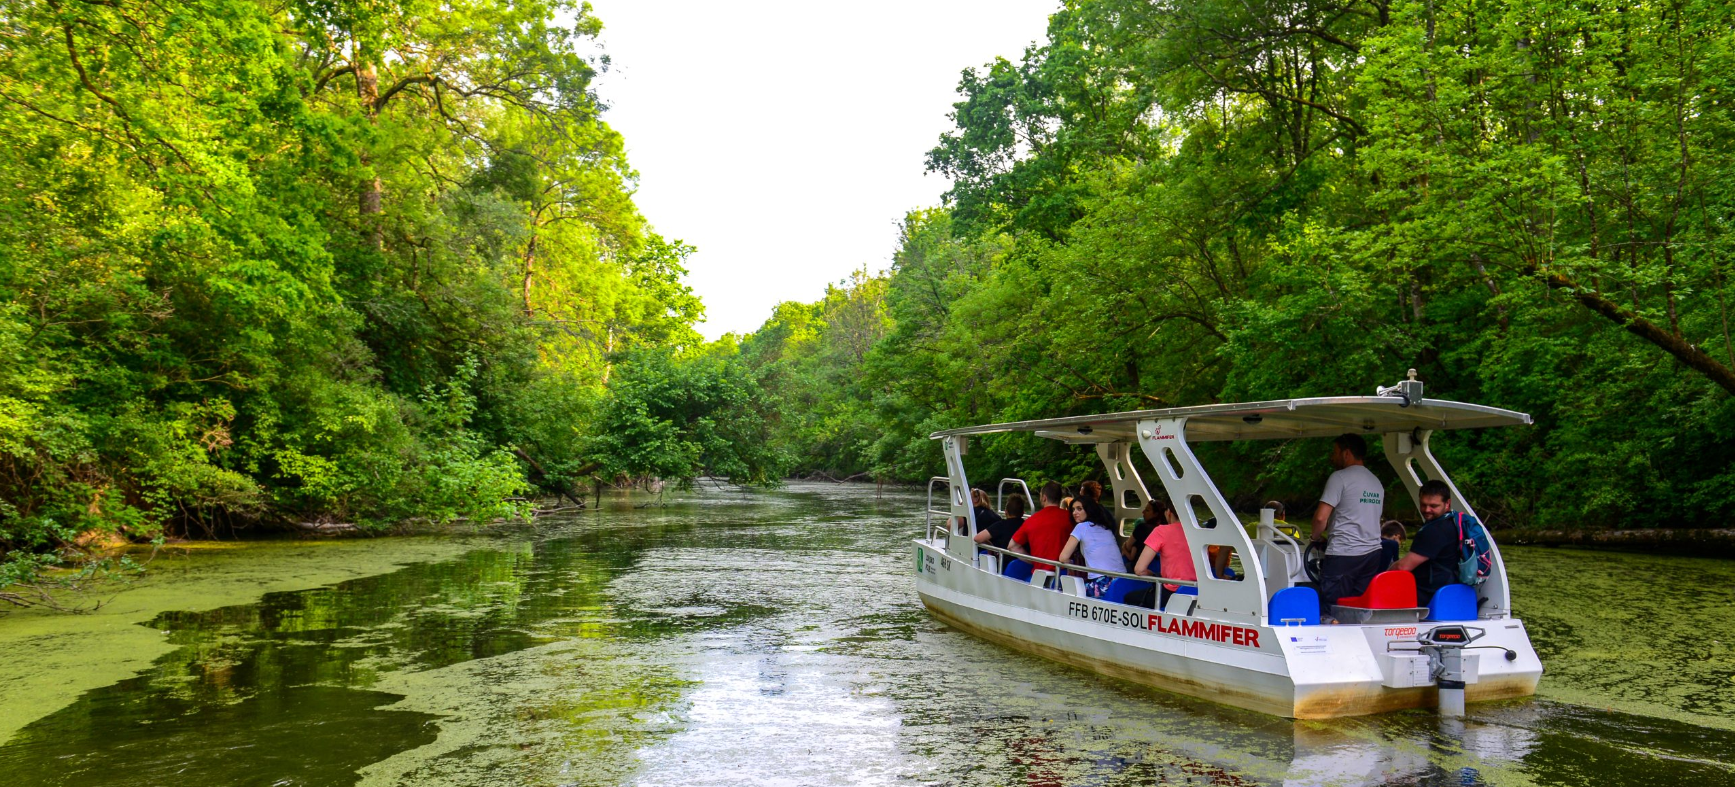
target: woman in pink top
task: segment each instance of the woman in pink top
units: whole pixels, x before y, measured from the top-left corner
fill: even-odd
[[[1148,536],[1134,569],[1134,573],[1141,576],[1159,576],[1169,579],[1196,581],[1197,575],[1189,549],[1184,529],[1171,505],[1164,501],[1153,500],[1153,506],[1161,509],[1166,523],[1158,526]],[[1166,603],[1167,599],[1179,586],[1164,583],[1161,597],[1157,602],[1158,608]],[[1160,558],[1160,571],[1152,571],[1152,563]]]

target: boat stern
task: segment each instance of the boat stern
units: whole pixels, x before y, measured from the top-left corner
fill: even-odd
[[[1503,619],[1458,623],[1419,622],[1414,624],[1330,625],[1277,627],[1274,632],[1287,660],[1295,687],[1294,718],[1313,719],[1360,715],[1439,705],[1437,664],[1418,647],[1436,626],[1467,626],[1484,633],[1463,651],[1464,696],[1468,702],[1490,701],[1534,695],[1543,668],[1520,619]]]

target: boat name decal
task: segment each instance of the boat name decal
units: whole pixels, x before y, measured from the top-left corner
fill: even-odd
[[[1153,615],[1150,620],[1149,628],[1161,633],[1176,634],[1191,638],[1255,648],[1259,648],[1259,630],[1252,628],[1171,617],[1169,618]]]
[[[1152,631],[1207,641],[1256,648],[1260,647],[1258,629],[1239,626],[1151,614],[1137,612],[1079,602],[1069,602],[1067,614],[1072,617],[1100,622],[1109,625]]]
[[[1417,627],[1388,627],[1384,629],[1384,636],[1391,637],[1414,637],[1417,633]]]

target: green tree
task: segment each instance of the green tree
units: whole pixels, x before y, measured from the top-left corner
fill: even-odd
[[[1364,391],[1419,368],[1433,395],[1505,406],[1535,414],[1534,429],[1446,436],[1438,446],[1486,511],[1502,523],[1596,526],[1643,520],[1703,526],[1732,514],[1735,343],[1729,339],[1725,178],[1735,147],[1726,95],[1735,36],[1728,7],[1679,1],[1622,7],[1445,0],[1368,3],[1078,0],[1051,17],[1046,42],[963,75],[950,131],[928,156],[928,168],[953,179],[944,208],[912,215],[887,284],[888,331],[860,365],[811,370],[776,383],[808,402],[867,421],[876,443],[861,459],[885,476],[918,481],[939,467],[928,432],[962,424],[1113,410]],[[1317,456],[1307,445],[1224,446],[1219,481],[1240,501],[1285,497],[1304,505],[1317,486]],[[977,441],[971,464],[987,477],[1014,472],[1075,480],[1101,471],[1040,441],[1007,437]],[[785,306],[761,334],[784,331]],[[818,437],[793,447],[824,454]]]
[[[586,6],[563,2],[360,3],[343,1],[273,5],[241,0],[4,0],[0,57],[0,243],[0,548],[27,570],[90,529],[144,538],[332,518],[378,529],[406,521],[518,516],[529,479],[554,492],[603,467],[586,420],[611,407],[610,368],[624,352],[704,353],[691,326],[704,312],[681,278],[688,247],[655,235],[631,201],[635,176],[590,84],[606,61],[584,53],[601,25]]]

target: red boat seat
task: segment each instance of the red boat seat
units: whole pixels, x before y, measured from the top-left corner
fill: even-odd
[[[1364,593],[1358,596],[1341,598],[1336,603],[1341,606],[1368,609],[1408,609],[1417,607],[1417,591],[1414,575],[1407,571],[1384,571],[1375,576]]]

